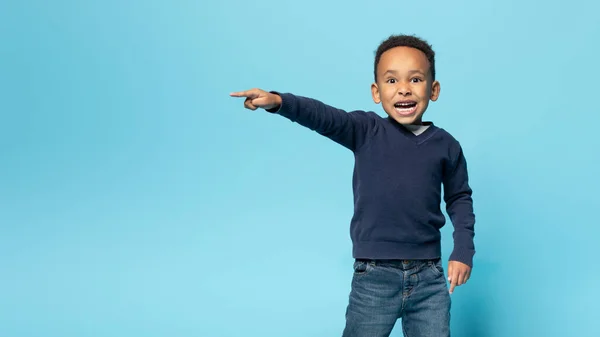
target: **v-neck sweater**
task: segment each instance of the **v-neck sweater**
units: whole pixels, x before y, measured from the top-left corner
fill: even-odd
[[[447,213],[454,227],[453,237],[454,246],[449,258],[472,266],[472,260],[475,253],[474,242],[474,232],[475,216],[473,211],[472,190],[469,184],[466,160],[460,143],[449,133],[432,122],[423,122],[425,128],[416,134],[390,117],[382,117],[371,111],[356,110],[348,112],[325,104],[317,100],[288,93],[273,92],[282,97],[282,103],[277,109],[268,111],[282,116],[336,142],[353,152],[355,161],[352,180],[354,211],[350,223],[353,257],[359,259],[391,260],[434,259],[441,257],[441,229],[447,221],[441,209],[442,191]]]

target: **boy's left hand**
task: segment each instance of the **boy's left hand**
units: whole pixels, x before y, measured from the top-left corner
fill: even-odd
[[[450,294],[452,294],[454,290],[455,286],[459,286],[465,284],[469,278],[471,273],[471,267],[463,263],[456,261],[449,261],[448,268],[448,280],[451,282],[450,287]]]

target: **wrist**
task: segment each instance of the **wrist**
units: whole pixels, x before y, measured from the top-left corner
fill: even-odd
[[[271,95],[272,95],[272,100],[274,105],[269,108],[265,109],[267,112],[271,112],[273,113],[279,111],[282,105],[282,99],[278,92],[274,92],[273,91],[268,94]]]

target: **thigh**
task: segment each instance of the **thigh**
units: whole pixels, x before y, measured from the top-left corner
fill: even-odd
[[[450,314],[451,302],[449,291],[441,261],[439,260],[433,263],[425,263],[416,275],[417,283],[410,294],[405,305],[402,320],[403,333],[405,337],[450,337]]]
[[[355,262],[352,283],[352,287],[346,312],[346,325],[342,337],[384,337],[389,336],[398,318],[402,303],[402,282],[401,275],[392,268],[380,266],[367,262]]]

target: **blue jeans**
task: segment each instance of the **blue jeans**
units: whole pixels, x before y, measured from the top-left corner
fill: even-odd
[[[443,267],[439,258],[435,260],[392,260],[386,261],[356,260],[354,264],[354,271],[349,302],[346,313],[346,324],[342,337],[380,337],[389,336],[397,321],[400,317],[402,324],[402,330],[405,337],[450,337],[450,312],[451,302]]]

